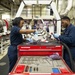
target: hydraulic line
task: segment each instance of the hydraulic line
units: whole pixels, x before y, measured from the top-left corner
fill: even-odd
[[[73,71],[73,66],[74,68],[73,63],[73,59],[69,48],[65,43],[61,42],[60,42],[64,47],[64,49],[65,47],[67,51],[70,59],[71,68]],[[63,52],[64,52],[64,51],[63,50]]]

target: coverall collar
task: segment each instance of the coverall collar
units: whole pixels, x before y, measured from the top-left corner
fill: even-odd
[[[72,25],[71,23],[66,29],[66,30],[70,28]]]

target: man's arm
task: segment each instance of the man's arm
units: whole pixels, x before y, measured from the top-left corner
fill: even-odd
[[[75,43],[75,27],[71,29],[68,35],[60,35],[59,37],[60,41],[65,42],[63,43],[70,44]]]

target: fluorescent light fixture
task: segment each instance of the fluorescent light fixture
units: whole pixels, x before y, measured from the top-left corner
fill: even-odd
[[[5,19],[9,20],[10,19],[10,15],[8,14],[2,14],[2,19]]]
[[[4,9],[0,8],[0,12],[1,11]]]
[[[37,4],[37,1],[35,0],[24,0],[25,4],[28,5]]]
[[[38,4],[51,4],[49,3],[53,0],[38,0]]]
[[[14,3],[14,0],[13,1]]]

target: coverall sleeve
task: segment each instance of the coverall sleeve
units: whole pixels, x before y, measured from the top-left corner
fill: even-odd
[[[14,27],[13,29],[13,33],[16,34],[18,34],[20,30],[20,28],[18,27]]]
[[[70,31],[68,35],[64,34],[66,35],[60,35],[59,37],[60,41],[61,41],[67,44],[71,44],[75,43],[75,27],[73,27]]]

